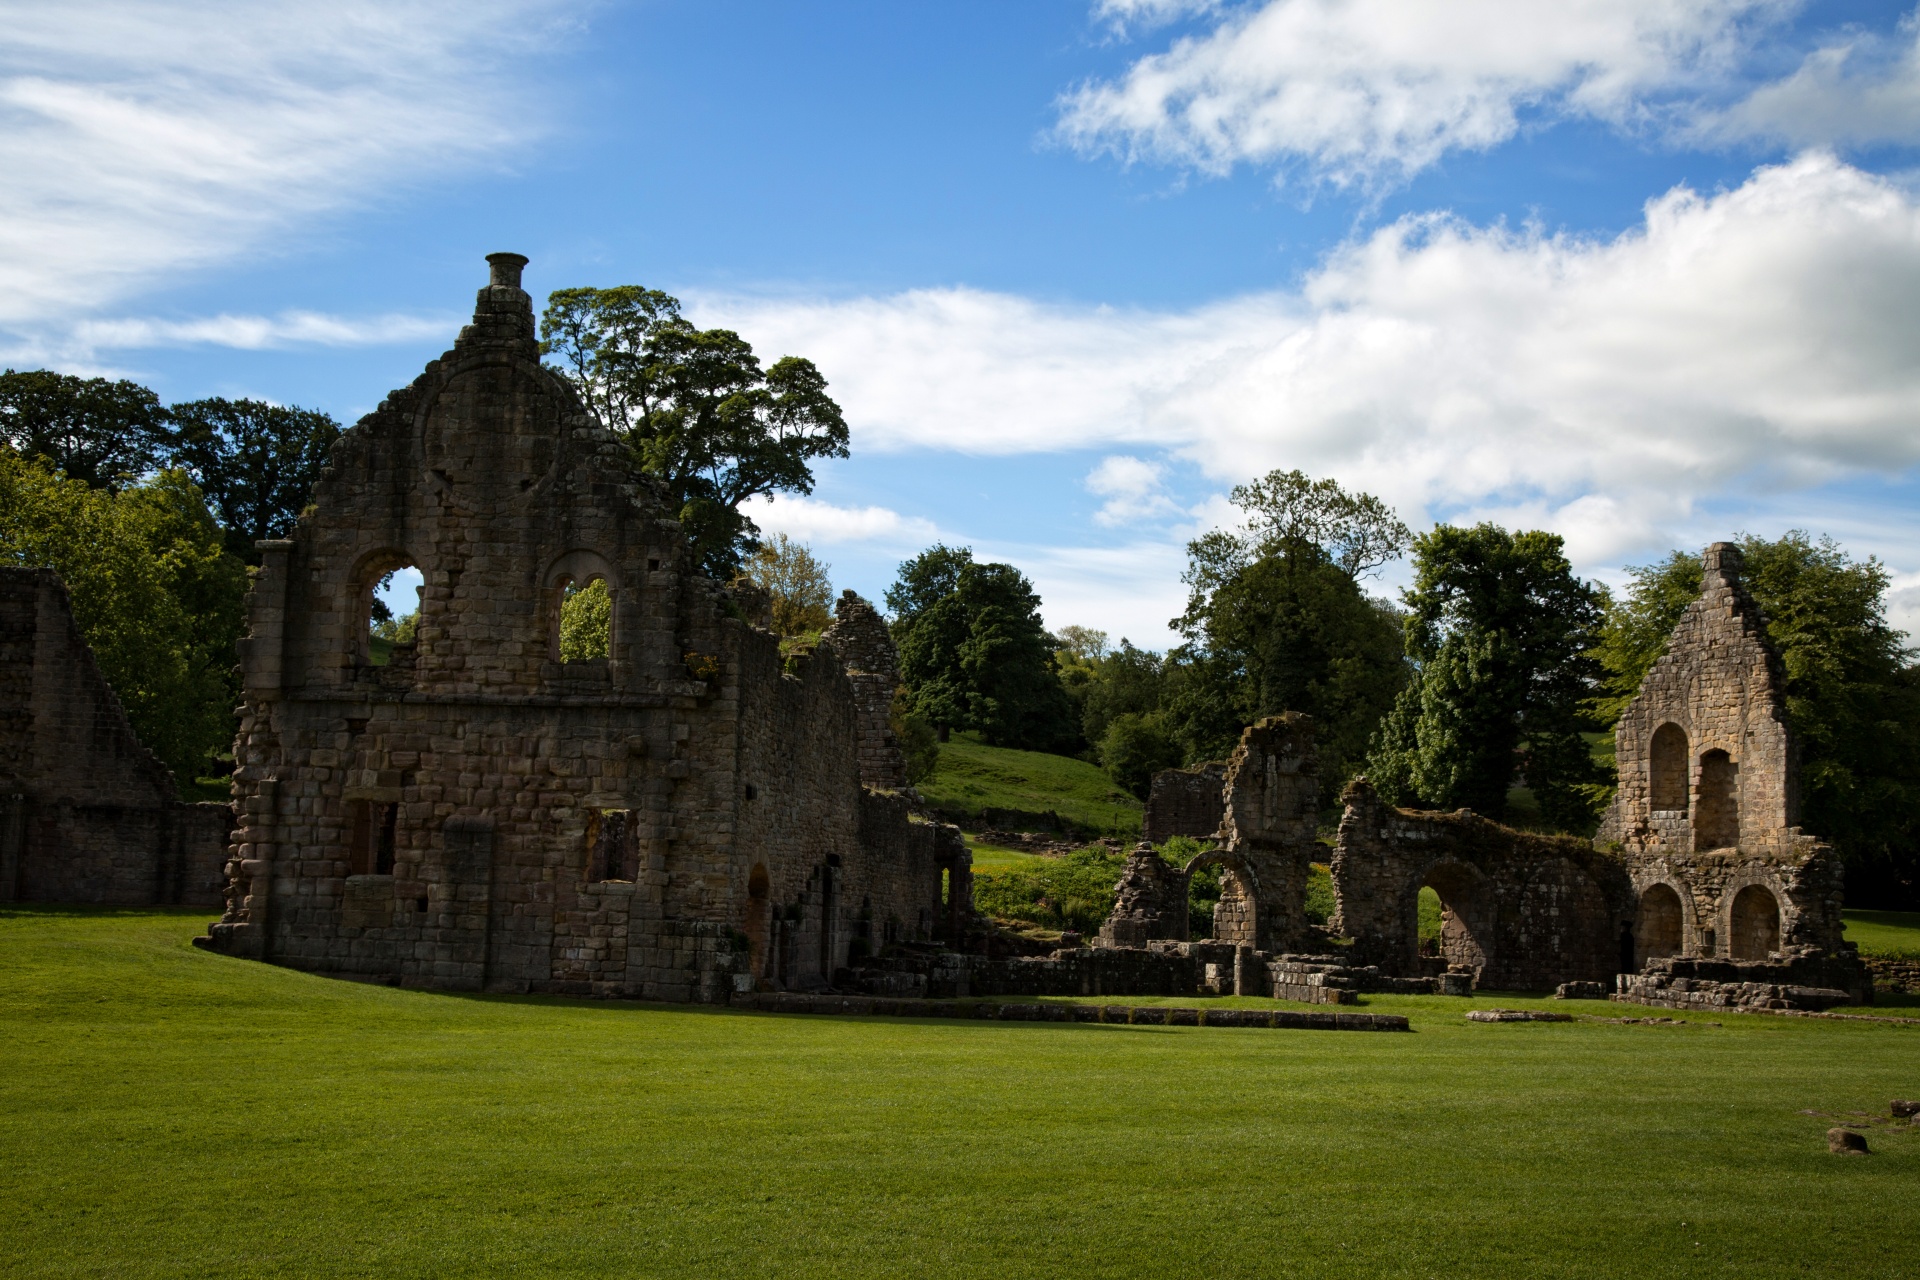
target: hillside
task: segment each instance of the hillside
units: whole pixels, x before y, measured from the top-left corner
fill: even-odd
[[[973,735],[956,733],[941,749],[935,774],[917,786],[930,805],[963,827],[1007,826],[1044,831],[1053,825],[1047,815],[1057,815],[1061,825],[1086,836],[1139,837],[1143,805],[1120,789],[1095,765],[1069,757],[986,746]]]

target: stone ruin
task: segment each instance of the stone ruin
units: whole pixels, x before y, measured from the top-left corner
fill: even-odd
[[[1329,864],[1337,905],[1320,954],[1262,964],[1270,990],[1298,987],[1300,976],[1346,988],[1425,982],[1435,989],[1463,992],[1471,987],[1615,991],[1617,998],[1681,1008],[1785,1007],[1814,1009],[1871,998],[1872,982],[1842,937],[1842,870],[1833,850],[1797,828],[1797,760],[1787,723],[1780,663],[1766,642],[1764,620],[1741,585],[1739,549],[1721,542],[1705,551],[1703,584],[1616,730],[1618,793],[1594,841],[1521,832],[1472,814],[1399,809],[1384,803],[1363,777],[1350,784]],[[1156,879],[1138,853],[1128,869],[1138,884],[1160,883],[1161,902],[1149,913],[1129,901],[1101,933],[1107,946],[1168,946],[1187,937],[1184,877],[1210,857],[1232,868],[1209,945],[1249,946],[1259,955],[1315,942],[1315,930],[1301,918],[1299,889],[1314,850],[1310,793],[1278,785],[1287,775],[1310,781],[1311,724],[1290,715],[1249,729],[1209,810],[1200,800],[1208,768],[1156,774],[1148,813],[1155,830],[1188,835],[1214,817],[1214,849],[1179,873]],[[1418,932],[1419,892],[1430,886],[1442,901],[1442,934],[1436,952],[1423,955]]]
[[[686,539],[658,485],[632,470],[625,447],[587,414],[567,382],[542,365],[520,255],[495,254],[472,321],[449,351],[340,438],[291,537],[263,543],[241,655],[245,691],[234,778],[239,819],[226,867],[226,912],[198,942],[209,949],[327,974],[419,987],[716,1001],[757,989],[822,990],[859,958],[895,944],[933,948],[971,919],[969,857],[957,831],[911,813],[887,719],[895,663],[884,626],[865,601],[846,596],[821,643],[785,658],[747,589],[734,595],[695,571]],[[409,565],[423,576],[416,636],[377,664],[367,634],[373,592],[385,574]],[[607,656],[563,661],[558,632],[566,592],[599,580],[612,597]]]
[[[172,772],[139,741],[75,621],[67,589],[50,569],[0,568],[0,888],[0,902],[55,902],[123,905],[217,905],[232,811],[225,804],[181,802]]]
[[[1213,837],[1219,829],[1227,762],[1211,761],[1188,768],[1163,770],[1153,774],[1143,816],[1143,838],[1154,845],[1162,844],[1177,836],[1204,839]]]

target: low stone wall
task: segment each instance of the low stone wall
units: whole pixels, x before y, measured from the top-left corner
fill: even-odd
[[[975,1019],[1036,1022],[1366,1031],[1410,1031],[1405,1016],[1363,1013],[1051,1003],[954,1002],[876,997],[782,993],[750,993],[734,997],[733,1008],[775,1013]]]
[[[1705,957],[1663,957],[1649,962],[1643,973],[1617,975],[1614,999],[1666,1008],[1731,1011],[1749,1009],[1821,1011],[1839,1005],[1869,1003],[1872,995],[1872,978],[1851,956],[1804,953],[1767,961],[1736,961]]]
[[[1801,1010],[1818,1012],[1853,1002],[1847,990],[1767,983],[1726,983],[1644,974],[1621,974],[1614,1000],[1662,1008],[1719,1012]]]
[[[1859,961],[1871,976],[1876,989],[1903,994],[1920,994],[1920,960],[1872,956],[1862,956]]]

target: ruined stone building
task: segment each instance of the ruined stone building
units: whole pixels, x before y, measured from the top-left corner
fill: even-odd
[[[75,621],[66,588],[51,569],[0,568],[0,902],[51,902],[129,905],[218,903],[231,812],[226,805],[182,803],[171,772],[138,739]]]
[[[1703,554],[1703,583],[1616,729],[1618,790],[1596,841],[1520,832],[1471,813],[1406,810],[1386,804],[1363,777],[1350,784],[1329,865],[1337,906],[1321,942],[1339,941],[1339,953],[1292,964],[1265,958],[1276,991],[1310,970],[1316,981],[1342,973],[1519,990],[1592,983],[1632,999],[1684,1007],[1813,1007],[1870,997],[1871,987],[1842,939],[1840,865],[1831,848],[1797,828],[1797,762],[1787,722],[1782,673],[1757,609],[1741,584],[1738,548],[1721,542]],[[1266,951],[1313,941],[1290,876],[1311,859],[1311,789],[1282,802],[1283,818],[1264,801],[1250,813],[1242,795],[1250,768],[1268,778],[1264,796],[1289,772],[1310,783],[1310,724],[1289,715],[1291,746],[1259,748],[1280,720],[1250,729],[1210,804],[1202,794],[1205,771],[1167,771],[1153,780],[1162,829],[1192,831],[1215,820],[1213,857],[1233,867],[1216,914],[1214,939]],[[1129,864],[1128,893],[1101,938],[1109,946],[1138,946],[1187,937],[1186,878],[1204,857],[1177,874]],[[1442,931],[1436,950],[1423,953],[1419,933],[1419,894],[1430,887],[1442,901]]]
[[[819,646],[783,659],[777,637],[752,625],[724,588],[694,572],[685,537],[657,486],[631,469],[625,447],[586,414],[568,383],[541,364],[519,255],[495,254],[471,324],[447,353],[341,437],[291,538],[267,543],[250,599],[227,908],[202,945],[303,969],[416,986],[714,1000],[740,989],[822,987],[850,960],[894,942],[930,942],[969,914],[967,854],[956,833],[910,814],[884,725],[894,666],[884,627],[857,596],[841,599],[836,623]],[[372,594],[386,573],[410,565],[424,577],[415,636],[378,665],[367,634]],[[568,591],[600,580],[612,599],[606,656],[562,661],[558,627]]]

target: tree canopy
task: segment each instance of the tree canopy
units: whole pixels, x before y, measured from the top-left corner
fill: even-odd
[[[1441,525],[1414,540],[1415,583],[1406,593],[1405,650],[1417,668],[1385,721],[1368,764],[1369,775],[1385,796],[1396,802],[1467,808],[1496,819],[1506,816],[1509,790],[1519,778],[1531,789],[1548,824],[1578,830],[1593,822],[1593,786],[1602,781],[1582,732],[1592,725],[1585,711],[1600,669],[1589,653],[1599,636],[1602,596],[1596,588],[1574,576],[1558,535],[1537,531],[1513,533],[1485,523],[1469,528]]]
[[[912,714],[923,717],[943,734],[954,728],[979,730],[987,744],[1043,751],[1072,751],[1080,738],[1053,657],[1054,642],[1038,616],[1040,601],[1028,580],[1011,565],[974,563],[969,550],[937,546],[901,566],[899,579],[885,597],[894,610],[901,678]]]
[[[749,343],[732,330],[699,330],[681,315],[679,301],[662,292],[634,286],[562,289],[552,294],[541,320],[542,351],[553,356],[596,419],[625,439],[639,469],[659,478],[676,507],[704,572],[723,581],[731,580],[756,544],[757,528],[739,507],[747,499],[779,492],[811,493],[813,460],[848,456],[849,429],[822,376],[809,359],[788,356],[763,369]]]
[[[287,535],[309,500],[315,479],[341,429],[331,416],[321,412],[251,400],[212,398],[173,405],[167,412],[174,429],[168,446],[175,464],[185,469],[202,491],[210,508],[226,531],[228,549],[250,563],[259,563],[256,541]]]
[[[1802,826],[1833,843],[1848,863],[1848,901],[1920,909],[1920,670],[1903,638],[1885,619],[1888,572],[1876,559],[1854,560],[1835,542],[1794,530],[1773,541],[1746,535],[1737,540],[1745,559],[1744,583],[1766,621],[1767,636],[1782,660],[1788,717],[1801,758]],[[1702,570],[1698,555],[1675,550],[1663,562],[1630,568],[1631,587],[1609,603],[1594,653],[1605,673],[1593,708],[1608,729],[1616,722],[1665,648],[1679,616],[1700,590]]]
[[[1213,531],[1189,544],[1188,608],[1174,623],[1187,642],[1168,656],[1162,710],[1166,726],[1192,761],[1227,754],[1244,726],[1263,716],[1293,709],[1313,715],[1328,803],[1360,763],[1371,735],[1406,679],[1398,620],[1391,607],[1366,595],[1358,579],[1404,551],[1409,533],[1393,512],[1372,495],[1347,493],[1331,480],[1315,481],[1299,472],[1276,472],[1231,493],[1246,518],[1242,529]]]
[[[0,449],[0,563],[56,569],[67,586],[78,624],[141,741],[172,769],[184,794],[192,795],[195,778],[215,771],[214,760],[231,750],[238,688],[234,644],[241,632],[247,579],[244,565],[225,550],[222,534],[186,474],[169,470],[115,493],[55,474],[45,462]]]
[[[832,592],[829,566],[814,555],[808,545],[791,539],[783,533],[776,533],[747,558],[743,575],[769,594],[774,633],[784,638],[818,634],[830,624]]]
[[[168,441],[167,414],[154,392],[129,380],[85,379],[44,370],[22,371],[8,369],[0,375],[0,439],[22,457],[43,459],[55,470],[96,488],[117,488],[153,470]]]

